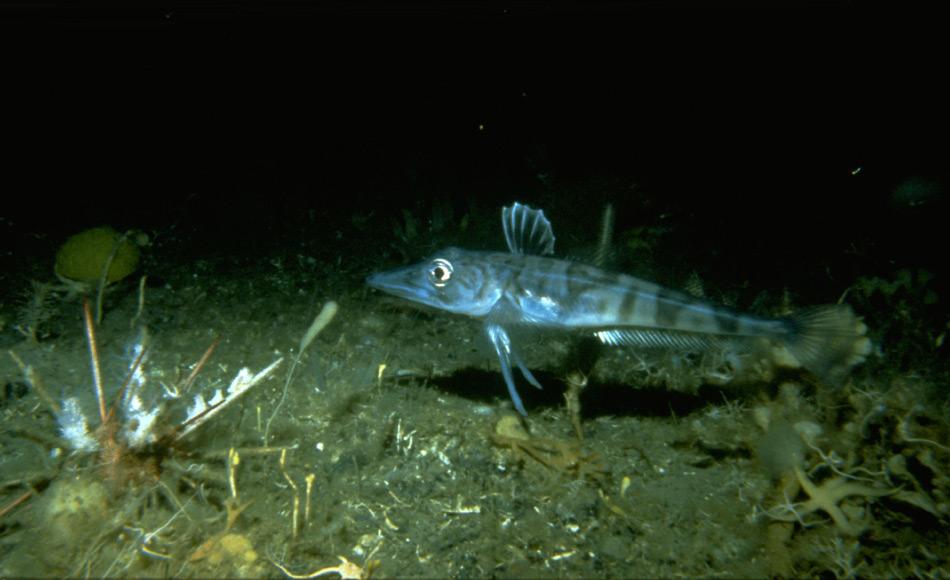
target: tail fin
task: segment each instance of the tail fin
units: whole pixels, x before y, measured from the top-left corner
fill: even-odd
[[[863,362],[871,350],[871,342],[866,336],[866,327],[848,305],[832,305],[812,308],[801,311],[787,319],[791,330],[791,336],[787,342],[787,348],[800,364],[813,373],[824,382],[836,384],[841,382],[851,368]]]

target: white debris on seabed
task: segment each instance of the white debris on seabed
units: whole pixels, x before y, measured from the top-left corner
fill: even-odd
[[[177,437],[179,439],[185,437],[195,429],[235,401],[246,392],[272,374],[283,360],[282,356],[255,375],[247,367],[241,368],[227,389],[227,395],[223,395],[220,389],[216,389],[215,393],[209,401],[205,402],[200,394],[196,396],[193,406],[189,408],[188,416],[182,423],[183,429]]]
[[[144,339],[136,342],[130,350],[131,359],[127,373],[126,390],[122,395],[119,408],[123,422],[118,432],[128,449],[139,450],[157,441],[160,436],[175,433],[175,439],[183,438],[236,401],[239,397],[271,375],[283,360],[281,357],[256,374],[246,367],[239,370],[224,393],[219,387],[208,400],[200,394],[196,395],[183,420],[175,425],[162,425],[160,418],[166,408],[168,401],[180,398],[177,389],[161,388],[159,392],[147,397],[148,374],[146,368],[147,351]],[[73,451],[84,453],[95,452],[101,444],[89,430],[89,421],[82,411],[78,397],[65,398],[57,417],[61,435]]]
[[[129,448],[141,448],[155,441],[156,437],[153,431],[156,421],[162,409],[160,405],[154,406],[150,409],[146,407],[138,395],[134,395],[129,398],[125,407],[125,413],[126,421],[122,431]]]
[[[99,446],[98,441],[90,435],[86,418],[82,412],[77,398],[71,397],[63,401],[61,412],[56,416],[60,426],[60,434],[74,451],[86,453],[96,451]]]

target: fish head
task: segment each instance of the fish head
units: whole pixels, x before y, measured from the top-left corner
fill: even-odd
[[[478,253],[450,247],[436,253],[427,260],[408,266],[372,274],[366,279],[367,285],[391,295],[417,303],[459,314],[479,317],[487,315],[500,297],[501,292],[497,285],[492,283]]]

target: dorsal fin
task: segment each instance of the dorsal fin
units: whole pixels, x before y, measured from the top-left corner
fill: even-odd
[[[700,276],[695,270],[692,270],[688,277],[683,289],[689,294],[696,298],[702,299],[706,298],[705,294],[704,285]]]
[[[502,223],[505,237],[509,250],[516,254],[527,254],[548,255],[553,254],[555,238],[550,222],[544,215],[543,210],[535,210],[516,201],[512,206],[502,208]]]
[[[604,208],[601,221],[600,234],[596,251],[594,258],[594,265],[598,268],[605,268],[612,253],[612,242],[614,222],[615,221],[613,207],[611,203],[607,203]]]

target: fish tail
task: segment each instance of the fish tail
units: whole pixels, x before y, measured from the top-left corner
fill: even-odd
[[[844,379],[851,368],[863,362],[871,350],[871,341],[866,335],[867,327],[848,305],[832,305],[811,308],[800,311],[786,319],[791,335],[786,340],[787,348],[800,364],[824,382],[831,384],[838,384]]]

